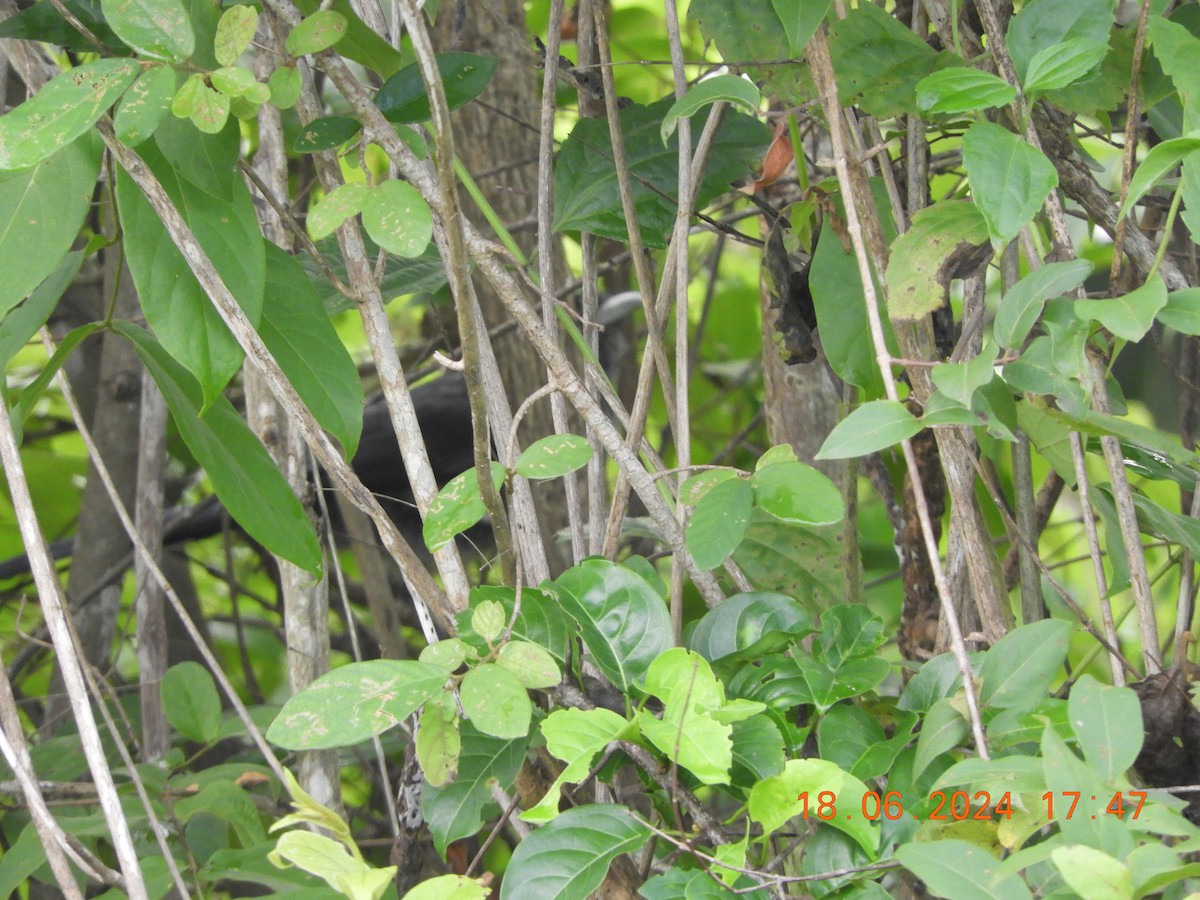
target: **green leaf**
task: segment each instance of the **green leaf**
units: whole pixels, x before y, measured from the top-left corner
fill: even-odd
[[[97,120],[133,82],[142,70],[136,60],[125,58],[109,58],[85,64],[62,73],[47,83],[37,94],[0,118],[0,170],[15,170],[37,165],[76,139],[91,127]]]
[[[1080,259],[1071,261],[1049,263],[1034,271],[1018,281],[1004,296],[997,311],[994,326],[994,336],[1001,346],[1008,349],[1018,349],[1040,316],[1046,301],[1051,298],[1068,294],[1076,289],[1092,271],[1093,263]]]
[[[459,875],[450,874],[439,876],[423,881],[405,894],[403,900],[484,900],[491,896],[492,890],[480,879],[474,879]]]
[[[217,134],[197,134],[196,129],[184,121],[169,117],[161,123],[154,136],[154,144],[161,153],[166,165],[185,181],[228,203],[234,197],[235,185],[244,185],[238,170],[237,163],[240,153],[241,135],[237,123],[230,123]]]
[[[693,0],[688,7],[688,17],[698,22],[705,39],[715,42],[724,60],[748,61],[755,60],[787,60],[802,55],[804,46],[831,7],[831,0],[816,0],[810,3],[805,0]],[[798,102],[812,91],[811,81],[798,66],[784,64],[747,66],[746,71],[762,88],[764,94],[789,98],[787,102]],[[653,28],[661,27],[655,21]]]
[[[572,434],[557,434],[540,439],[525,449],[519,456],[514,465],[514,470],[517,474],[530,479],[542,480],[560,477],[583,467],[592,457],[592,448],[586,438]]]
[[[748,809],[751,819],[761,824],[766,834],[773,833],[794,816],[800,816],[806,806],[800,795],[806,795],[809,818],[816,818],[819,793],[828,791],[835,795],[835,813],[824,823],[846,833],[873,859],[877,858],[880,831],[862,813],[862,796],[868,792],[865,784],[829,761],[817,759],[793,759],[786,763],[783,773],[760,782],[752,788],[748,801]]]
[[[961,840],[937,840],[902,844],[896,851],[896,857],[903,866],[924,882],[933,895],[958,900],[1030,900],[1032,894],[1017,875],[1002,879],[998,873],[999,861],[979,845]]]
[[[462,52],[437,54],[437,67],[441,76],[448,109],[453,110],[473,100],[486,89],[499,63],[497,58]],[[394,123],[419,123],[428,121],[433,116],[418,63],[411,63],[389,78],[375,95],[374,102],[387,119]]]
[[[580,626],[584,643],[594,662],[609,681],[624,693],[645,677],[651,663],[671,646],[670,618],[664,601],[649,583],[628,568],[599,559],[589,559],[569,569],[550,585],[563,608]]]
[[[587,231],[627,242],[628,224],[620,199],[607,122],[603,119],[587,118],[580,119],[563,145],[554,168],[554,231]],[[677,137],[664,147],[659,135],[660,124],[672,102],[669,97],[650,106],[630,105],[620,111],[620,123],[632,178],[635,214],[647,246],[663,249],[677,217]],[[697,208],[702,208],[716,196],[728,190],[730,182],[754,168],[771,137],[767,127],[741,113],[728,113],[717,133],[709,163],[698,189]],[[698,115],[692,126],[696,133],[703,124]]]
[[[171,66],[153,66],[142,73],[121,99],[114,117],[114,130],[119,140],[128,146],[136,146],[153,134],[170,108],[176,91],[176,72]]]
[[[281,868],[291,864],[321,878],[337,891],[356,900],[378,900],[395,877],[396,867],[373,869],[359,856],[351,855],[344,845],[324,835],[296,829],[281,835],[270,857]]]
[[[587,776],[597,755],[613,741],[619,739],[634,730],[630,722],[616,713],[604,708],[585,710],[572,708],[555,710],[546,717],[541,727],[547,751],[566,764],[537,805],[521,814],[520,819],[537,824],[548,822],[557,816],[562,786],[568,783],[579,783]]]
[[[426,703],[422,711],[415,740],[415,749],[422,772],[430,785],[441,786],[452,780],[455,776],[462,743],[458,726],[459,718],[453,702],[449,704],[431,701]]]
[[[865,403],[853,411],[833,429],[816,456],[817,459],[835,459],[862,456],[891,446],[913,436],[924,427],[901,402],[886,400],[878,400]]]
[[[892,246],[886,276],[888,288],[888,313],[893,321],[918,320],[945,304],[951,279],[960,276],[955,267],[960,262],[961,254],[988,242],[987,224],[975,205],[968,201],[942,201],[920,211],[914,216],[911,228],[895,240]]]
[[[734,594],[710,611],[697,623],[688,640],[688,645],[712,662],[734,653],[756,649],[760,656],[764,651],[759,643],[775,637],[779,645],[816,631],[811,616],[790,596],[764,592]]]
[[[499,900],[583,900],[601,885],[612,861],[620,855],[639,851],[650,837],[649,829],[635,820],[627,808],[614,804],[594,804],[576,807],[563,813],[547,825],[527,835],[516,848],[506,870]]]
[[[183,84],[179,86],[171,102],[171,111],[176,118],[189,119],[201,103],[206,86],[203,76],[198,73],[194,73],[185,80]]]
[[[176,116],[182,118],[179,108],[187,108],[187,116],[197,129],[206,134],[217,134],[225,128],[230,112],[230,97],[209,87],[201,76],[193,75],[179,92],[188,89],[186,102],[179,107],[173,102],[172,109]]]
[[[372,239],[383,249],[400,256],[412,258],[421,255],[431,243],[433,231],[433,223],[431,211],[418,190],[406,182],[390,179],[371,189],[364,202],[362,213],[363,225]]]
[[[981,121],[971,126],[963,138],[963,163],[969,177],[973,200],[983,215],[992,238],[1001,244],[1010,241],[1038,212],[1049,193],[1058,183],[1057,171],[1043,153],[1018,136],[995,124]]]
[[[689,551],[698,567],[707,570],[717,567],[736,550],[748,528],[753,500],[753,491],[750,484],[739,478],[721,481],[704,495],[693,512],[686,529],[686,540]]]
[[[1017,90],[997,75],[971,68],[958,66],[934,72],[919,81],[916,86],[916,107],[926,116],[955,115],[978,110],[1006,106],[1016,98]]]
[[[198,814],[212,816],[231,826],[243,846],[253,846],[265,841],[267,837],[260,815],[250,792],[228,779],[203,784],[197,792],[178,799],[172,805],[173,815],[182,823],[187,824]]]
[[[253,90],[257,83],[252,72],[248,69],[235,66],[225,66],[212,72],[209,77],[214,88],[232,98],[244,96]]]
[[[761,99],[761,94],[753,82],[740,76],[725,74],[705,79],[692,87],[670,107],[663,120],[660,131],[662,141],[665,146],[677,128],[679,117],[689,118],[702,109],[717,102],[724,102],[740,108],[752,115],[756,112]]]
[[[1119,212],[1122,217],[1128,214],[1150,189],[1200,148],[1200,138],[1184,137],[1167,140],[1153,147],[1139,165],[1131,180],[1127,197]]]
[[[758,469],[750,480],[755,504],[782,521],[805,525],[824,525],[842,521],[845,516],[845,506],[840,489],[825,475],[807,464],[796,461],[779,463]]]
[[[523,738],[528,733],[532,714],[532,705],[526,689],[507,668],[491,663],[485,663],[470,670],[461,682],[460,695],[463,709],[476,728],[485,734],[504,739]]]
[[[1016,628],[986,651],[979,671],[980,701],[986,707],[999,709],[1030,704],[1044,698],[1053,680],[1060,672],[1065,658],[1072,629],[1070,623],[1060,620],[1046,619]]]
[[[346,183],[336,188],[318,201],[308,212],[307,223],[309,231],[314,240],[320,240],[334,233],[346,219],[360,213],[371,189],[364,183]]]
[[[1132,342],[1140,340],[1150,329],[1158,312],[1167,304],[1168,298],[1166,287],[1160,275],[1156,273],[1142,285],[1129,293],[1111,299],[1101,300],[1079,301],[1073,306],[1080,321],[1096,321],[1116,336]]]
[[[195,36],[187,10],[176,0],[100,0],[101,8],[108,24],[129,47],[144,55],[177,63],[187,62],[195,50]]]
[[[364,395],[356,366],[325,312],[321,297],[304,271],[292,256],[272,244],[266,244],[266,279],[271,289],[265,292],[259,332],[268,349],[319,424],[340,442],[347,460],[355,456],[362,428]]]
[[[252,6],[236,5],[228,8],[223,12],[217,26],[214,45],[216,60],[223,66],[232,66],[249,47],[258,25],[258,11]]]
[[[58,10],[50,0],[39,0],[33,4],[22,9],[0,23],[0,37],[30,40],[55,44],[72,51],[94,53],[97,49],[94,43],[78,31]],[[62,4],[105,46],[115,51],[115,55],[127,55],[128,49],[104,20],[99,0],[67,0]]]
[[[1100,64],[1108,52],[1107,40],[1100,41],[1087,38],[1075,38],[1041,49],[1031,59],[1023,81],[1026,95],[1038,94],[1066,87],[1082,79]]]
[[[1084,674],[1072,688],[1068,700],[1068,714],[1085,759],[1102,782],[1112,784],[1133,764],[1141,749],[1144,735],[1141,706],[1135,693],[1127,688],[1103,685],[1090,675]]]
[[[195,379],[146,332],[128,323],[116,322],[112,327],[130,341],[162,392],[184,443],[204,468],[224,506],[249,535],[272,552],[315,574],[321,570],[322,553],[307,515],[266,450],[225,398],[219,395],[204,408],[201,390]]]
[[[755,509],[752,515],[749,528],[733,559],[756,588],[786,594],[816,609],[823,609],[835,603],[844,602],[846,587],[846,562],[841,526],[799,526],[780,521],[764,511]],[[856,559],[854,565],[861,565]]]
[[[476,834],[482,826],[485,812],[495,808],[492,792],[493,783],[508,791],[512,786],[525,758],[527,739],[509,741],[482,735],[469,721],[461,722],[462,750],[459,757],[457,778],[441,788],[424,785],[421,792],[421,808],[439,854],[444,855],[447,845],[457,840]]]
[[[771,0],[771,4],[787,37],[792,56],[801,56],[808,42],[824,18],[832,4],[830,0]],[[754,57],[741,57],[747,59]],[[741,4],[729,4],[735,6]]]
[[[508,642],[502,646],[497,658],[497,664],[511,672],[524,687],[529,689],[550,688],[560,683],[562,675],[552,655],[545,649],[531,642],[514,640]]]
[[[1170,328],[1183,334],[1200,335],[1200,288],[1191,288],[1169,293],[1166,305],[1159,312],[1157,316],[1158,321]]]
[[[913,777],[918,778],[935,759],[958,746],[970,733],[969,725],[963,715],[949,699],[942,699],[934,703],[927,713],[923,721],[912,766]]]
[[[940,363],[933,367],[930,374],[935,385],[941,393],[953,400],[969,408],[976,391],[991,381],[995,374],[994,369],[997,352],[995,345],[981,351],[974,359],[964,363]]]
[[[243,353],[147,200],[124,171],[117,172],[117,198],[125,238],[124,249],[146,318],[167,352],[196,376],[204,393],[204,405],[212,403],[241,364]],[[240,180],[233,184],[230,200],[226,202],[181,179],[178,167],[171,165],[150,145],[145,145],[142,154],[252,324],[259,323],[265,284],[265,250],[250,194]],[[202,142],[195,142],[198,153]]]
[[[273,71],[267,82],[270,93],[270,103],[278,109],[290,109],[298,100],[302,90],[302,78],[297,68],[287,66],[283,66]]]
[[[302,126],[293,143],[293,150],[298,153],[313,153],[336,148],[358,135],[361,130],[361,124],[355,119],[344,116],[328,116],[315,119]]]
[[[1051,857],[1067,885],[1083,900],[1131,900],[1134,896],[1132,873],[1129,868],[1118,860],[1099,850],[1083,845],[1060,846],[1052,852]]]
[[[198,743],[207,744],[214,740],[220,728],[221,720],[221,702],[213,679],[208,670],[198,663],[189,661],[174,665],[164,673],[161,684],[163,706],[169,724],[185,738]]]
[[[485,600],[472,607],[470,623],[472,630],[486,641],[489,645],[495,643],[503,633],[508,617],[504,608],[500,602],[492,600]]]
[[[474,525],[487,513],[480,493],[475,466],[448,481],[441,489],[430,506],[423,525],[423,534],[426,545],[431,552],[436,552],[458,534]],[[497,491],[504,482],[505,472],[502,464],[491,462],[491,472]]]
[[[328,9],[321,9],[302,20],[288,35],[285,44],[287,52],[294,57],[317,53],[330,47],[337,43],[345,36],[348,25],[347,17]]]
[[[80,250],[67,253],[56,268],[32,293],[26,300],[6,315],[0,323],[0,368],[4,367],[11,359],[36,333],[46,322],[55,309],[60,299],[77,276],[84,259],[84,252]]]
[[[90,206],[99,170],[100,156],[98,143],[88,138],[76,142],[32,168],[10,173],[0,173],[0,268],[5,274],[0,280],[0,316],[9,311],[57,269],[74,242]]]
[[[679,497],[681,502],[690,506],[695,506],[713,487],[722,482],[730,479],[739,477],[738,472],[732,469],[711,469],[689,477],[680,487]]]
[[[1106,0],[1080,0],[1067,4],[1054,0],[1032,0],[1022,7],[1020,13],[1010,21],[1007,34],[1008,47],[1018,75],[1024,84],[1033,58],[1040,52],[1073,39],[1086,39],[1096,42],[1107,42],[1113,23],[1113,5]]]
[[[288,750],[313,750],[353,746],[400,723],[423,704],[444,691],[447,676],[440,668],[411,660],[375,660],[343,666],[322,676],[286,702],[265,736],[273,743]]]

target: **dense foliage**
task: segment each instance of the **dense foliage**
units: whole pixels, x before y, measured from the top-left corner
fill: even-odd
[[[0,20],[8,109],[0,118],[0,351],[7,373],[0,433],[8,587],[0,614],[0,896],[346,896],[354,898],[819,897],[1183,897],[1198,889],[1200,718],[1191,698],[1200,424],[1200,131],[1200,5],[1162,0],[997,3],[692,0],[686,10],[634,2],[467,3],[156,0],[38,0]],[[640,293],[640,335],[596,294]],[[455,373],[409,388],[433,348]],[[365,398],[363,373],[378,377],[380,398]]]

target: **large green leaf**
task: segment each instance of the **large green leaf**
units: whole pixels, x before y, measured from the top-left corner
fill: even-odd
[[[437,66],[441,76],[448,109],[452,110],[472,100],[485,90],[499,62],[497,58],[461,52],[437,54]],[[386,81],[374,97],[374,102],[389,121],[396,123],[416,123],[428,121],[432,114],[423,79],[417,62],[402,69]]]
[[[22,9],[0,23],[0,37],[20,39],[50,43],[77,52],[96,52],[95,44],[76,29],[59,11],[51,0],[39,0],[31,6]],[[64,0],[63,5],[105,46],[115,51],[117,55],[126,55],[128,50],[104,19],[99,0]]]
[[[922,425],[900,401],[879,400],[865,403],[840,422],[829,435],[817,455],[816,459],[835,459],[862,456],[889,447],[913,436],[921,430]]]
[[[1072,39],[1085,39],[1097,42],[1106,42],[1113,23],[1113,5],[1106,0],[1074,0],[1070,3],[1064,3],[1059,0],[1032,0],[1022,6],[1020,12],[1010,21],[1007,32],[1007,45],[1018,75],[1024,83],[1033,59],[1038,53]]]
[[[377,34],[361,20],[354,11],[351,0],[335,0],[331,3],[318,0],[300,0],[295,4],[306,16],[321,8],[330,9],[345,17],[347,24],[345,34],[338,44],[338,54],[354,61],[376,72],[384,78],[391,77],[401,66],[404,61],[399,50],[391,46],[385,38]]]
[[[177,85],[176,71],[170,66],[162,65],[146,69],[122,97],[114,117],[114,131],[121,142],[129,146],[136,146],[153,134],[170,109]]]
[[[1074,38],[1045,48],[1036,53],[1030,61],[1024,80],[1025,91],[1028,96],[1067,87],[1080,81],[1099,65],[1109,51],[1107,41],[1088,38]]]
[[[967,67],[958,66],[937,71],[923,78],[916,86],[916,106],[926,116],[945,115],[956,115],[981,109],[1005,106],[1016,98],[1017,90],[995,74]]]
[[[748,531],[734,555],[734,560],[757,589],[773,591],[788,595],[817,611],[844,600],[846,584],[844,547],[841,543],[841,529],[837,526],[809,527],[783,522],[763,510],[754,510]]]
[[[1049,193],[1058,184],[1058,177],[1053,165],[1042,152],[1017,135],[997,125],[987,122],[979,122],[972,126],[963,137],[963,163],[969,177],[973,199],[985,218],[990,234],[996,241],[1004,243],[1012,239],[1038,212]]]
[[[268,245],[266,252],[266,279],[270,289],[265,293],[259,332],[268,348],[319,424],[341,443],[346,458],[352,458],[356,452],[362,427],[364,396],[357,368],[325,312],[322,300],[309,278],[294,258],[273,245]]]
[[[444,690],[447,676],[443,668],[411,660],[372,660],[341,667],[321,676],[305,689],[289,699],[273,722],[266,736],[275,745],[293,750],[310,750],[352,746],[399,724],[425,702]]]
[[[687,547],[697,566],[706,570],[715,568],[737,549],[748,528],[753,500],[753,491],[750,484],[738,477],[719,482],[698,503],[688,523],[686,534]]]
[[[141,54],[178,63],[188,61],[195,48],[195,37],[187,11],[177,0],[101,0],[101,8],[108,23],[126,44]]]
[[[628,239],[628,225],[620,200],[607,122],[602,119],[580,119],[560,151],[555,168],[554,194],[555,198],[554,227],[555,231],[586,231],[624,241]],[[631,172],[635,212],[644,240],[649,247],[664,248],[676,219],[677,161],[677,136],[664,146],[660,136],[660,125],[673,100],[669,97],[650,106],[630,105],[621,111],[620,120],[626,156]],[[701,209],[733,181],[754,168],[771,137],[766,126],[740,113],[729,113],[718,131],[708,165],[699,187],[696,206]],[[697,134],[703,123],[699,112],[692,123]]]
[[[663,600],[648,582],[630,569],[601,559],[588,559],[564,573],[551,586],[566,612],[578,622],[586,646],[596,664],[613,685],[624,693],[643,679],[653,661],[671,646],[671,630],[669,613]]]
[[[220,396],[205,406],[201,390],[194,378],[147,332],[129,323],[117,322],[113,327],[132,342],[134,348],[162,391],[184,443],[204,469],[226,509],[248,534],[272,552],[311,572],[320,572],[322,560],[320,547],[308,516],[261,443],[224,397]]]
[[[22,300],[56,269],[74,241],[89,208],[100,165],[99,146],[90,137],[77,141],[33,168],[0,175],[0,269],[5,273],[0,282],[0,316]]]
[[[909,230],[897,238],[892,246],[886,276],[888,288],[888,314],[894,320],[917,320],[945,305],[951,279],[962,276],[956,269],[963,252],[971,253],[976,247],[987,243],[988,235],[986,223],[979,210],[970,201],[941,201],[916,213]]]
[[[1134,763],[1142,747],[1143,738],[1142,711],[1137,695],[1128,688],[1103,685],[1090,675],[1084,674],[1071,690],[1068,700],[1068,714],[1085,759],[1102,782],[1111,784]]]
[[[725,60],[749,63],[754,60],[787,60],[802,55],[804,46],[831,7],[831,0],[820,0],[810,3],[805,0],[692,0],[688,8],[688,17],[697,21],[705,38],[714,42]],[[747,65],[746,69],[754,80],[762,83],[764,95],[777,95],[788,104],[798,104],[812,89],[802,68],[792,65],[769,65]]]
[[[1149,330],[1158,312],[1167,305],[1168,299],[1166,287],[1160,275],[1154,274],[1142,285],[1126,294],[1109,299],[1077,302],[1074,306],[1077,316],[1084,321],[1096,321],[1116,336],[1128,341],[1139,341]]]
[[[765,640],[774,636],[780,645],[790,639],[799,638],[816,630],[811,617],[796,600],[786,595],[763,592],[733,594],[697,622],[687,644],[711,662],[731,654],[762,647]]]
[[[211,403],[241,364],[243,353],[143,194],[124,172],[118,172],[117,189],[118,201],[125,238],[125,251],[146,318],[167,351],[195,375],[203,390],[205,403]],[[260,320],[265,282],[265,249],[250,195],[240,180],[232,185],[232,202],[225,203],[186,180],[149,144],[141,152],[252,324]]]
[[[433,233],[432,213],[419,191],[407,182],[393,179],[386,181],[370,190],[365,199],[362,212],[363,225],[373,240],[388,252],[409,258],[421,255],[430,244]]]
[[[1019,627],[1003,637],[986,652],[979,671],[980,701],[985,707],[1000,708],[1028,705],[1043,699],[1054,678],[1060,671],[1066,655],[1071,629],[1070,623],[1060,620],[1046,619]]]
[[[756,505],[782,521],[803,525],[827,525],[842,521],[845,516],[845,506],[841,492],[831,480],[818,470],[798,461],[785,461],[759,468],[750,479]]]
[[[1019,348],[1040,316],[1046,300],[1069,293],[1079,286],[1092,271],[1093,264],[1085,259],[1047,264],[1019,280],[1004,296],[997,311],[994,326],[994,335],[1002,347],[1015,349]]]
[[[761,824],[766,833],[774,832],[795,816],[803,816],[810,820],[818,820],[821,810],[820,795],[826,792],[834,794],[833,811],[822,821],[850,836],[873,859],[877,857],[880,830],[864,816],[862,798],[869,791],[862,782],[831,762],[819,759],[792,759],[787,762],[782,773],[756,784],[750,793],[748,809],[751,818]]]
[[[0,170],[20,169],[38,164],[72,142],[91,127],[96,121],[134,81],[142,69],[136,60],[125,58],[109,58],[85,64],[56,76],[31,98],[0,118]]]
[[[567,764],[537,805],[521,814],[521,818],[531,823],[545,823],[557,816],[562,786],[567,783],[577,783],[584,780],[597,754],[606,748],[611,742],[636,731],[629,721],[608,709],[600,708],[589,710],[567,708],[556,710],[548,715],[542,724],[541,730],[546,742],[546,750]]]
[[[460,687],[463,710],[479,730],[494,737],[511,739],[522,738],[528,733],[532,712],[532,705],[526,689],[510,671],[495,663],[485,663],[471,669],[463,679]]]
[[[507,867],[499,900],[586,900],[603,881],[611,862],[622,854],[639,851],[650,837],[650,831],[633,817],[626,807],[613,804],[591,804],[570,809],[545,826],[524,838],[515,851]]]
[[[0,368],[6,366],[9,360],[27,343],[50,317],[58,302],[77,275],[84,259],[84,251],[68,252],[57,267],[30,295],[28,299],[6,315],[0,323]]]
[[[934,841],[907,843],[898,848],[896,855],[901,864],[924,882],[934,896],[963,900],[1030,900],[1032,895],[1019,876],[1001,877],[998,871],[1000,862],[981,846],[961,840],[938,840]]]
[[[209,743],[217,736],[221,722],[221,702],[211,674],[200,664],[189,660],[173,666],[164,673],[161,684],[164,710],[169,724],[187,739],[202,743]]]
[[[663,120],[660,131],[664,145],[676,129],[680,118],[686,118],[717,102],[729,103],[752,115],[756,112],[762,96],[751,80],[735,75],[725,74],[708,78],[691,88],[671,106]]]

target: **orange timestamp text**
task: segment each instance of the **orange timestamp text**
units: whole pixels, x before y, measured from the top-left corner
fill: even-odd
[[[928,800],[935,805],[926,818],[931,821],[991,820],[995,817],[1011,818],[1014,811],[1010,792],[1005,792],[993,803],[991,792],[944,791],[938,790],[930,793]],[[903,795],[896,791],[866,791],[861,797],[858,812],[867,820],[898,820],[906,815]],[[821,791],[814,796],[807,792],[800,793],[796,799],[801,804],[800,817],[828,821],[839,816],[837,796],[833,791]],[[1138,819],[1147,795],[1146,791],[1115,792],[1103,807],[1088,808],[1096,813],[1091,815],[1092,820],[1099,815],[1114,815],[1120,818],[1129,813],[1131,819]],[[1071,819],[1076,813],[1083,795],[1080,791],[1048,791],[1040,797],[1046,805],[1046,819],[1054,819],[1056,807],[1062,819]],[[1090,794],[1088,801],[1095,803],[1098,797]],[[918,818],[917,813],[910,813],[913,818]]]

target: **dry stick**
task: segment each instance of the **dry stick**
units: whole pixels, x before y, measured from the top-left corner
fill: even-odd
[[[262,341],[157,179],[135,152],[117,141],[108,120],[101,120],[98,128],[107,146],[153,207],[199,282],[247,355],[262,368],[271,390],[289,417],[295,423],[320,464],[351,501],[370,516],[380,534],[383,544],[397,562],[405,579],[413,589],[413,599],[428,640],[432,643],[438,639],[428,612],[432,608],[448,631],[453,629],[452,611],[448,600],[376,499],[363,485],[327,435],[323,432]]]
[[[437,146],[433,150],[438,173],[424,199],[435,212],[436,233],[455,303],[464,358],[477,361],[479,379],[467,377],[468,394],[476,427],[475,451],[477,472],[490,472],[489,431],[481,425],[486,421],[497,444],[502,443],[511,427],[512,415],[500,376],[499,368],[471,282],[464,233],[469,226],[459,204],[454,169],[454,140],[443,85],[425,20],[413,0],[403,0],[399,8],[415,51],[430,101]],[[519,564],[534,584],[551,577],[531,488],[527,480],[519,479],[513,484],[513,515],[510,519],[490,477],[478,480],[483,501],[490,514],[506,582],[514,585]],[[394,127],[386,122],[373,104],[367,104],[377,113],[367,131],[380,146],[399,143]],[[330,63],[336,60],[339,72],[364,96],[362,86],[349,73],[341,59],[327,52],[323,58]],[[393,165],[400,166],[401,159],[389,151]],[[416,161],[408,151],[405,158],[414,165]],[[339,83],[344,96],[347,86]]]
[[[863,287],[872,341],[888,400],[899,403],[898,395],[878,308],[873,278],[848,165],[834,75],[823,28],[819,28],[808,44],[809,60],[830,128],[830,137],[850,235]],[[951,646],[961,671],[971,725],[978,753],[983,760],[989,757],[981,720],[973,674],[954,604],[941,562],[925,491],[921,481],[914,451],[910,439],[904,439],[902,447],[913,488],[921,529],[943,612],[943,617],[950,632]]]
[[[1147,675],[1161,671],[1156,617],[1145,555],[1141,543],[1133,498],[1117,437],[1105,435],[1101,441],[1127,555],[1131,582],[1143,644],[1143,657]],[[992,37],[989,47],[1002,77],[1020,92],[1020,83],[1003,37],[1004,29],[990,0],[974,0],[988,36]],[[1051,191],[1044,204],[1058,258],[1067,259],[1075,256],[1061,200],[1057,191]],[[1093,406],[1102,414],[1110,411],[1103,367],[1093,360],[1090,389]],[[1023,123],[1025,139],[1039,151],[1043,150],[1039,133],[1020,93],[1012,105],[1017,121]]]
[[[80,661],[75,652],[56,570],[40,530],[9,415],[0,415],[0,462],[4,470],[23,542],[27,552],[47,627],[50,633],[87,762],[97,787],[98,799],[106,820],[123,877],[122,888],[135,900],[144,900],[148,895],[129,827],[120,803],[89,702]]]
[[[633,451],[625,443],[561,349],[542,326],[540,316],[525,299],[523,289],[511,271],[514,260],[483,237],[471,223],[460,219],[465,247],[538,353],[546,363],[559,388],[589,426],[595,429],[606,449],[629,479],[672,552],[684,555],[694,584],[710,607],[723,600],[723,594],[713,575],[696,567],[687,551],[683,535],[668,504],[657,491],[654,480]],[[371,100],[368,94],[339,57],[327,52],[320,56],[322,66],[357,116],[372,133],[372,137],[398,165],[402,173],[433,207],[437,207],[440,190],[431,172],[419,162]],[[299,21],[299,13],[285,0],[269,0],[272,6]]]
[[[564,0],[551,0],[539,127],[537,218],[538,271],[540,283],[548,290],[554,290],[554,252],[551,225],[553,209],[553,165],[555,105]],[[586,554],[578,480],[575,472],[567,474],[564,481],[573,562],[578,563]],[[565,401],[556,392],[551,399],[552,419],[556,433],[565,433],[569,431]],[[558,324],[554,305],[544,292],[542,298],[542,322],[555,340],[559,340]]]
[[[688,235],[695,195],[692,180],[690,119],[682,116],[677,120],[678,146],[678,203],[673,242],[678,249],[675,267],[675,394],[676,417],[673,435],[679,472],[677,478],[679,487],[686,481],[691,460],[690,406],[689,391],[690,371],[688,286],[690,280]],[[676,0],[663,0],[676,97],[683,97],[687,89]],[[670,599],[670,609],[675,645],[682,645],[684,570],[679,560],[673,557]],[[685,504],[678,502],[675,512],[681,528],[685,526],[687,513]]]

